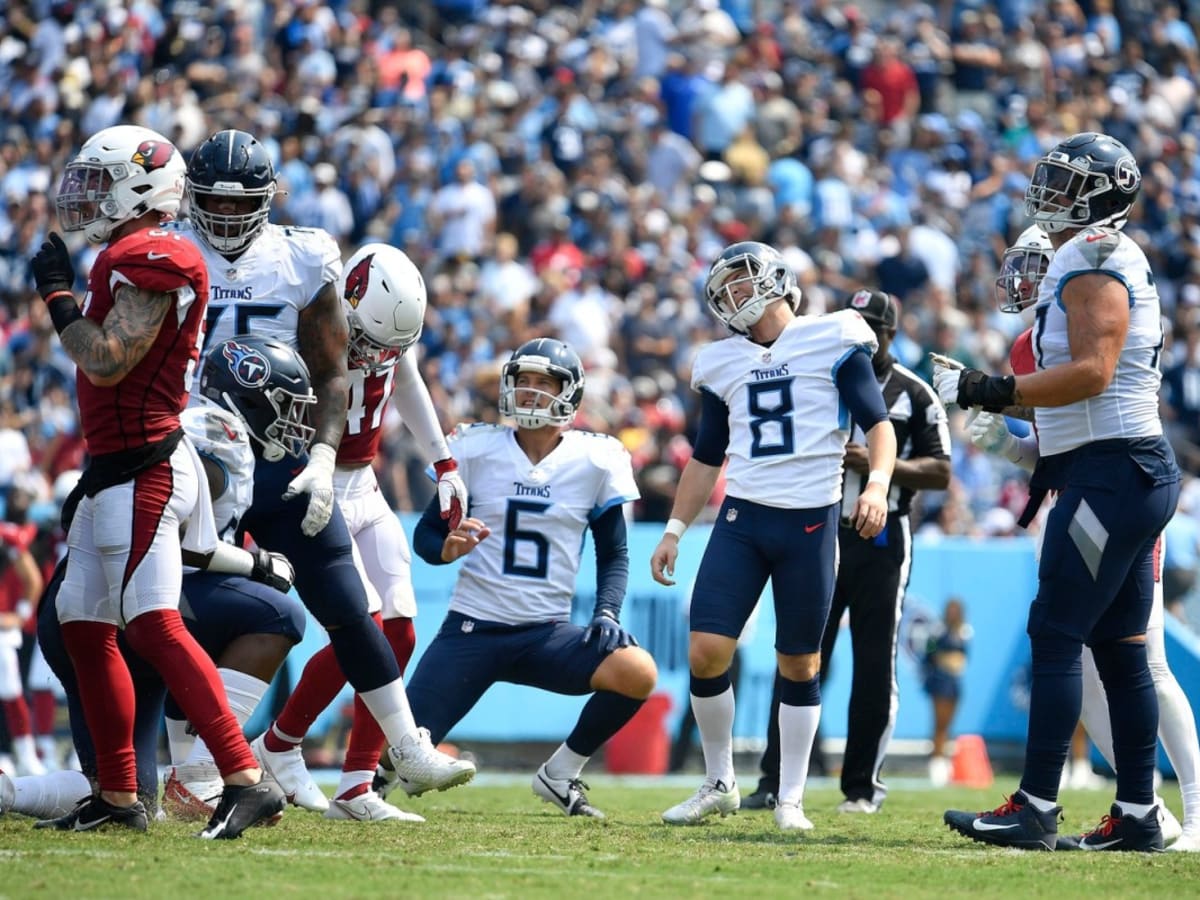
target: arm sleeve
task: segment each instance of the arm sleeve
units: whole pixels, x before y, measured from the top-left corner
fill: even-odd
[[[730,438],[729,425],[729,410],[727,404],[711,390],[700,388],[702,403],[697,437],[692,457],[704,464],[715,467],[723,465]]]
[[[879,385],[876,380],[869,355],[865,352],[853,352],[838,368],[835,378],[839,396],[848,409],[854,422],[865,432],[888,417]]]
[[[443,565],[448,564],[440,556],[445,539],[449,534],[449,526],[447,521],[441,518],[439,501],[436,492],[422,514],[415,529],[413,539],[413,548],[419,557],[431,565]]]
[[[446,459],[451,455],[431,400],[428,388],[420,378],[415,356],[411,350],[404,354],[396,364],[394,402],[406,426],[415,438],[428,462],[434,462]]]
[[[604,608],[619,617],[627,586],[629,569],[626,526],[622,507],[618,505],[608,509],[590,523],[595,543],[597,570],[597,591],[595,608],[597,612]]]

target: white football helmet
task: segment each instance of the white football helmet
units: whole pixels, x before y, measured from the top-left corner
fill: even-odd
[[[344,266],[339,288],[349,326],[348,366],[376,372],[394,366],[407,349],[416,343],[421,336],[427,303],[426,286],[421,273],[404,252],[387,244],[373,243],[361,247]]]
[[[171,142],[157,132],[138,126],[121,125],[104,129],[88,140],[66,168],[56,198],[56,207],[61,226],[68,232],[83,231],[90,243],[106,242],[116,226],[155,209],[171,218],[177,214],[183,196],[186,167],[182,156]]]
[[[1023,231],[1014,244],[1005,250],[995,284],[995,298],[1001,312],[1018,313],[1037,302],[1039,283],[1047,272],[1053,252],[1049,238],[1036,224]]]

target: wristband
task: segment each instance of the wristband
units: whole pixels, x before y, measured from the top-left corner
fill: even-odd
[[[672,535],[680,539],[689,526],[683,520],[676,518],[670,518],[665,527],[664,533]]]
[[[872,470],[867,480],[867,484],[879,484],[885,487],[885,492],[890,486],[890,477],[883,472],[878,470]]]
[[[53,291],[45,300],[56,332],[61,336],[68,326],[83,317],[72,292],[65,290]]]

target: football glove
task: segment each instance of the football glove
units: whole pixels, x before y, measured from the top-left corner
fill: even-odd
[[[1008,456],[1015,439],[1011,433],[1002,415],[982,411],[971,423],[968,430],[969,438],[973,445],[987,453]]]
[[[252,552],[254,559],[250,576],[251,580],[269,586],[282,593],[287,593],[293,585],[295,578],[294,569],[287,557],[282,554],[259,548]]]
[[[456,461],[452,457],[434,463],[434,469],[437,476],[437,488],[441,518],[447,520],[450,531],[458,528],[468,507],[468,492],[466,486],[459,473]]]
[[[959,374],[956,402],[963,410],[975,407],[981,407],[988,412],[999,412],[1008,407],[1015,405],[1015,376],[989,376],[979,370],[967,368],[962,370]]]
[[[597,647],[601,653],[606,654],[621,648],[639,645],[633,635],[624,629],[619,623],[616,612],[607,607],[596,609],[593,617],[584,634],[583,642],[586,646],[594,637],[597,641]]]
[[[962,363],[949,357],[931,352],[930,358],[934,365],[933,374],[933,381],[935,389],[944,406],[956,402],[959,374],[964,367]]]
[[[326,443],[316,443],[311,447],[308,464],[288,485],[282,499],[290,500],[304,493],[310,494],[306,513],[300,525],[304,536],[313,537],[326,527],[332,516],[334,501],[332,478],[336,461],[336,450]]]
[[[72,291],[75,280],[75,273],[68,250],[61,236],[55,232],[50,232],[47,239],[31,260],[31,268],[37,289],[44,299],[57,291]]]

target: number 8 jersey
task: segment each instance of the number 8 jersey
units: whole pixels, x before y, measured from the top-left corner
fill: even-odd
[[[737,335],[708,344],[699,351],[693,363],[691,387],[716,394],[729,410],[726,481],[727,495],[774,508],[807,509],[825,507],[840,500],[844,450],[850,427],[850,414],[839,395],[835,378],[840,367],[856,351],[873,355],[878,344],[872,331],[857,311],[845,310],[818,317],[802,316],[791,321],[769,348]]]
[[[556,448],[535,466],[516,442],[516,432],[511,427],[481,424],[460,428],[448,441],[471,497],[469,514],[487,524],[493,533],[464,558],[449,609],[475,619],[514,624],[569,620],[587,524],[607,510],[639,497],[628,452],[616,438],[584,431],[567,430]]]

